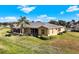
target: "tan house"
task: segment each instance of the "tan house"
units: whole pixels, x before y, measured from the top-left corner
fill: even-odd
[[[35,22],[31,22],[28,24],[27,24],[23,21],[20,23],[15,23],[11,26],[13,27],[11,28],[13,33],[21,34],[26,35],[40,36],[45,35],[46,36],[57,35],[57,34],[65,31],[65,28],[63,26],[53,25],[55,24],[44,23],[39,21]]]

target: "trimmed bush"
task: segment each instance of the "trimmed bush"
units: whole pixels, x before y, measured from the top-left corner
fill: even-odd
[[[12,33],[12,31],[7,31],[7,33]]]
[[[62,32],[64,33],[68,32],[66,31]]]
[[[39,39],[45,40],[49,40],[51,38],[47,36],[42,36],[38,38],[41,38]]]
[[[54,39],[54,36],[49,36],[49,39]]]
[[[7,34],[4,36],[11,36],[11,34]]]
[[[64,33],[60,32],[62,33],[58,33],[58,35],[62,35]]]

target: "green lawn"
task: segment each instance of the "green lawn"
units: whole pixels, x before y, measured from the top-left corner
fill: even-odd
[[[39,54],[52,53],[60,53],[59,49],[58,51],[56,47],[55,49],[53,46],[50,46],[48,41],[39,39],[39,38],[34,37],[30,36],[16,36],[6,37],[5,35],[8,30],[9,32],[9,29],[1,29],[0,32],[0,43],[1,41],[0,46],[0,53],[5,53],[3,54],[8,53],[14,54],[12,53],[17,54],[18,53],[19,54],[23,53],[30,54],[37,54],[35,53]]]
[[[6,54],[25,54],[23,53],[28,54],[50,54],[57,53],[55,54],[60,53],[79,53],[79,33],[75,32],[68,32],[62,35],[60,35],[52,36],[54,37],[50,40],[43,40],[35,37],[29,36],[13,36],[7,37],[5,36],[6,32],[10,30],[11,29],[6,28],[4,29],[0,29],[0,53],[3,54],[1,53]]]
[[[49,42],[52,42],[50,43],[52,46],[59,47],[63,52],[64,53],[79,53],[79,32],[68,32],[62,35],[60,35],[54,36],[54,40]]]

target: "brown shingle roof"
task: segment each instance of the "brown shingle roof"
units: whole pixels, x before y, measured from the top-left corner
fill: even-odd
[[[24,24],[23,27],[27,28],[25,27],[34,28],[38,28],[42,26],[48,28],[48,29],[53,28],[59,28],[64,26],[53,25],[55,24],[44,23],[39,21],[40,22],[31,22],[28,24]]]

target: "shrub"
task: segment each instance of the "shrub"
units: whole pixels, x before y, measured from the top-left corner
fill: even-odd
[[[7,34],[4,36],[11,36],[11,34]]]
[[[41,36],[40,39],[45,40],[49,40],[51,38],[47,36]]]
[[[7,33],[12,33],[12,31],[7,31]]]
[[[62,32],[64,33],[68,32],[66,31]]]
[[[24,36],[21,34],[19,34],[19,36]]]
[[[62,35],[64,33],[61,32],[59,33],[58,34],[58,35]]]
[[[54,39],[56,37],[52,36],[49,36],[49,39]]]

